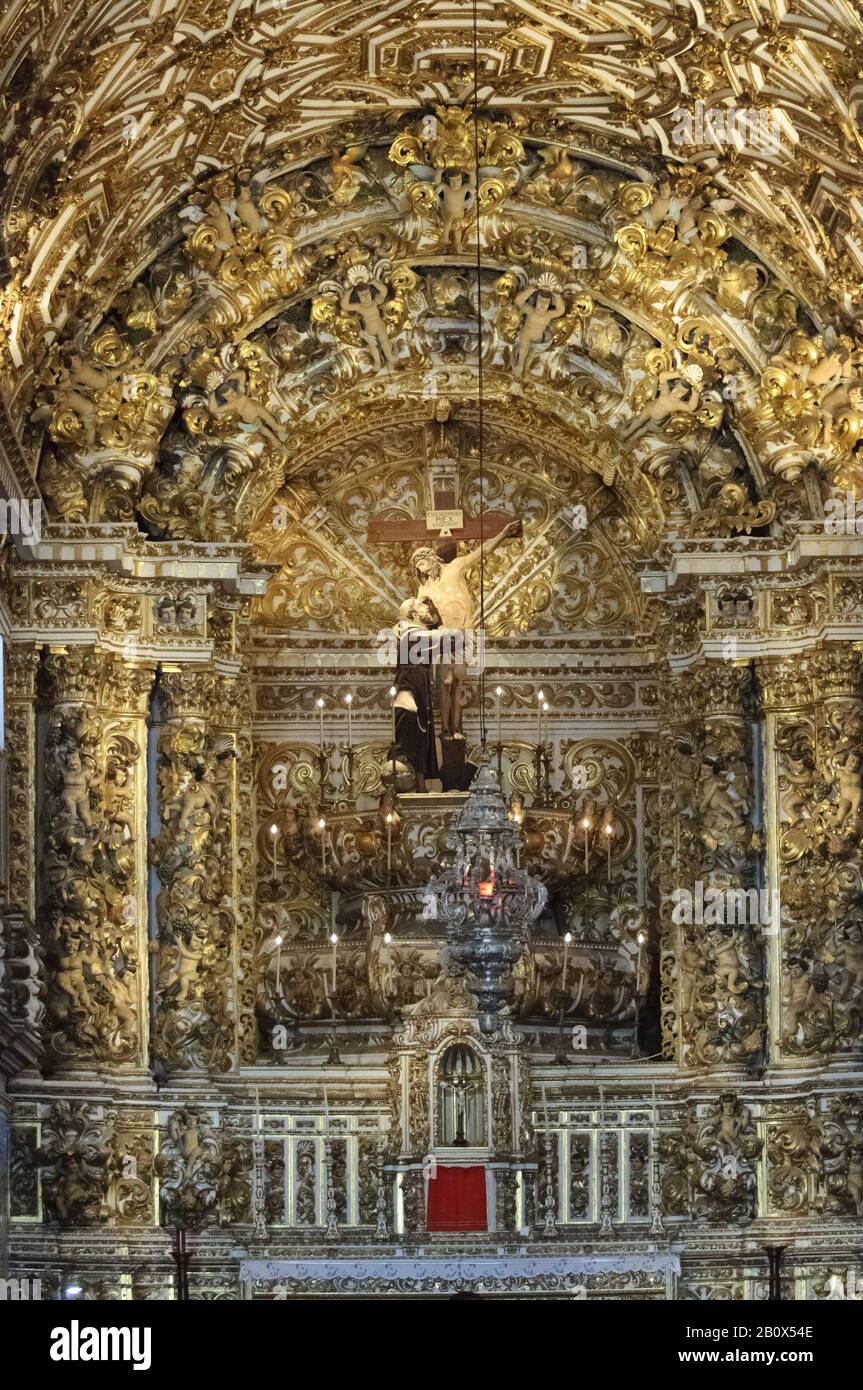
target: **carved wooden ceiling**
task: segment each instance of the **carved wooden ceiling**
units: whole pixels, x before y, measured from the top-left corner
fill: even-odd
[[[676,538],[712,536],[729,545],[751,532],[778,542],[801,517],[819,516],[828,488],[857,482],[863,415],[858,320],[863,259],[863,19],[852,4],[801,0],[792,16],[778,3],[476,4],[482,273],[477,281],[475,219],[446,220],[473,168],[473,6],[462,4],[154,3],[12,4],[0,21],[4,88],[2,222],[4,448],[19,472],[36,473],[56,520],[68,525],[130,519],[166,542],[255,537],[260,552],[287,565],[297,533],[267,534],[271,507],[329,496],[333,517],[362,483],[364,450],[391,448],[393,424],[404,425],[409,454],[443,399],[463,418],[468,462],[479,356],[483,356],[488,426],[501,455],[536,446],[537,512],[549,517],[562,500],[554,468],[570,469],[570,506],[584,495],[637,564]],[[778,143],[727,138],[712,125],[682,146],[674,132],[708,108],[778,121]],[[283,584],[267,600],[269,617],[293,623]],[[516,610],[499,616],[502,632],[524,622]],[[390,586],[398,584],[398,559],[384,564]],[[636,622],[631,575],[624,608]]]

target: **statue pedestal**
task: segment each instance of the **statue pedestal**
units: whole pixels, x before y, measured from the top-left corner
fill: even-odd
[[[477,766],[467,758],[467,743],[466,739],[441,738],[441,759],[440,778],[444,792],[457,791],[467,791],[477,770]]]

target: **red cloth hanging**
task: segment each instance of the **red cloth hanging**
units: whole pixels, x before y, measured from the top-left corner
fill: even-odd
[[[488,1230],[487,1221],[486,1174],[483,1165],[464,1167],[438,1165],[428,1184],[427,1227],[428,1231],[484,1231]]]

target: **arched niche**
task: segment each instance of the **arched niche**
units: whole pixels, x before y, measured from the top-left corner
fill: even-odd
[[[435,1114],[435,1143],[440,1148],[482,1148],[488,1145],[489,1118],[488,1113],[488,1077],[485,1063],[479,1052],[467,1043],[460,1040],[445,1046],[438,1059],[434,1092]]]

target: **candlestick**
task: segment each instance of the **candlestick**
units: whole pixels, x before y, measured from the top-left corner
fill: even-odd
[[[347,706],[348,716],[348,750],[352,750],[352,712],[353,694],[349,692],[345,697],[345,702]]]
[[[501,728],[501,697],[503,692],[502,687],[498,686],[495,691],[496,701],[497,731],[497,742],[499,746],[502,743]]]
[[[585,815],[581,823],[585,833],[584,838],[584,870],[586,876],[589,871],[589,832],[591,824],[589,817]]]
[[[324,1097],[324,1108],[325,1130],[328,1134],[329,1131],[329,1112],[327,1088],[325,1084],[323,1089]]]
[[[336,932],[332,931],[329,938],[333,948],[332,955],[332,990],[333,1008],[335,1008],[335,1001],[337,990],[337,949],[339,938]]]
[[[643,959],[644,947],[646,940],[646,936],[643,931],[639,931],[636,938],[638,946],[636,980],[636,993],[638,993],[641,987],[641,980],[643,968]]]
[[[394,702],[397,694],[397,690],[395,686],[391,686],[389,692],[392,703],[392,728],[393,742],[396,743],[396,708]]]
[[[607,882],[611,885],[612,875],[612,840],[614,832],[613,824],[610,820],[606,822],[605,830],[607,841]]]
[[[276,965],[276,992],[279,992],[281,957],[281,948],[283,939],[281,935],[278,935],[275,939],[277,948]]]
[[[392,813],[388,813],[386,817],[387,833],[387,875],[389,876],[391,872],[392,832],[393,817]]]
[[[326,825],[326,819],[321,816],[318,820],[318,828],[321,833],[321,867],[322,877],[326,872],[326,839],[325,835]]]
[[[273,877],[276,878],[277,874],[277,847],[278,827],[275,823],[270,826],[270,833],[272,840]]]
[[[323,717],[324,701],[323,697],[318,697],[316,703],[319,713],[319,746],[321,754],[323,754],[324,748],[324,728]]]
[[[549,734],[548,717],[550,707],[549,702],[543,701],[542,710],[545,717],[544,724],[544,728],[543,747],[548,741]]]
[[[538,703],[537,744],[541,745],[541,732],[542,710],[542,705],[545,698],[544,691],[540,690],[537,695]]]

